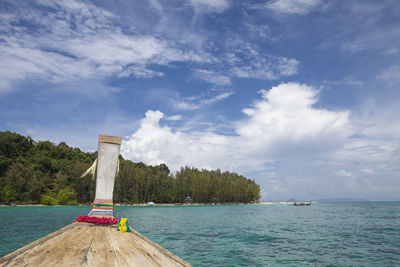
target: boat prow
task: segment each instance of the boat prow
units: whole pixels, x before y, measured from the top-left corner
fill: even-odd
[[[140,234],[132,229],[131,232],[118,232],[115,227],[95,225],[84,223],[73,223],[25,246],[1,258],[0,259],[0,266],[192,266],[180,258]]]

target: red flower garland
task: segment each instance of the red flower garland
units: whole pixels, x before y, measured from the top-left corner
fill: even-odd
[[[94,217],[86,215],[81,215],[83,216],[78,216],[74,222],[85,222],[97,224],[104,224],[102,225],[111,224],[117,224],[119,219],[120,218],[116,218],[98,217]]]

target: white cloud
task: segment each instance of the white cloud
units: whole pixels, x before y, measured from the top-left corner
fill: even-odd
[[[374,138],[378,140],[382,140],[391,141],[400,139],[400,117],[397,115],[400,114],[400,99],[394,98],[389,101],[386,101],[384,106],[383,104],[378,102],[380,100],[374,99],[365,99],[360,111],[356,118],[357,122],[357,126],[358,130],[361,135],[366,136],[370,138]]]
[[[323,84],[328,85],[345,85],[356,86],[360,86],[364,84],[363,82],[359,80],[354,77],[350,76],[346,77],[342,80],[331,81],[327,80],[322,81]]]
[[[396,53],[398,50],[398,44],[400,41],[400,27],[395,19],[390,23],[386,22],[393,19],[387,11],[399,9],[399,3],[395,1],[383,1],[379,2],[373,1],[342,1],[341,3],[343,12],[338,12],[335,20],[325,22],[333,24],[328,26],[323,43],[318,47],[329,50],[340,48],[343,52],[358,53],[368,51],[372,51],[384,54]]]
[[[165,118],[166,120],[171,121],[177,121],[182,120],[182,116],[180,115],[171,115],[173,116],[169,116]]]
[[[172,63],[185,61],[198,62],[208,62],[211,58],[200,51],[195,52],[189,48],[181,48],[177,42],[152,36],[135,34],[133,29],[122,30],[118,23],[118,18],[111,13],[101,8],[88,3],[83,3],[71,0],[61,2],[41,1],[40,4],[58,10],[54,12],[49,12],[40,8],[19,8],[20,15],[10,14],[2,14],[0,52],[1,59],[0,70],[1,90],[6,92],[13,81],[29,78],[46,80],[53,82],[63,82],[67,80],[84,79],[98,77],[109,77],[113,75],[124,77],[131,75],[142,78],[148,78],[164,75],[159,71],[152,70],[148,65],[157,65],[168,66]],[[32,30],[25,25],[36,25]]]
[[[320,147],[315,153],[323,154],[341,147],[342,143],[334,140],[346,138],[349,133],[348,126],[348,112],[334,112],[311,107],[316,101],[317,90],[294,82],[277,86],[268,91],[261,91],[262,99],[254,103],[252,107],[242,110],[249,118],[236,123],[236,135],[224,135],[209,131],[183,131],[160,125],[164,115],[159,111],[148,111],[139,128],[127,141],[123,142],[122,152],[124,156],[135,161],[141,161],[151,164],[158,164],[165,162],[172,170],[176,170],[181,166],[188,165],[203,168],[219,168],[237,171],[263,170],[267,163],[274,161],[278,158],[293,157],[294,151],[301,149],[316,150],[316,145]],[[323,147],[319,146],[321,142],[330,143]]]
[[[182,110],[194,110],[210,105],[214,104],[225,99],[229,97],[234,93],[232,92],[224,92],[212,97],[197,96],[193,97],[183,97],[185,98],[177,97],[169,99],[175,109]]]
[[[342,49],[351,52],[360,52],[366,50],[376,49],[380,52],[386,53],[389,51],[397,50],[398,46],[397,44],[400,39],[400,27],[398,23],[386,23],[387,18],[386,13],[388,9],[398,9],[399,7],[397,2],[390,2],[392,1],[378,3],[373,1],[359,1],[354,2],[349,2],[350,6],[349,10],[351,13],[345,16],[350,18],[351,25],[359,25],[361,26],[356,28],[345,25],[347,34],[348,39],[344,43]]]
[[[227,52],[224,59],[227,63],[229,67],[230,75],[240,78],[250,78],[272,80],[278,79],[279,77],[292,75],[298,73],[298,67],[300,63],[296,59],[276,56],[269,55],[261,52],[251,44],[238,39],[234,40],[229,39],[226,43]]]
[[[192,5],[196,12],[213,12],[220,13],[224,11],[228,8],[229,8],[229,2],[226,0],[189,0],[190,4]]]
[[[244,25],[245,27],[248,32],[249,32],[250,36],[256,39],[261,39],[259,38],[270,40],[274,39],[272,36],[271,30],[269,26],[255,23],[247,22],[245,20]]]
[[[118,77],[127,77],[133,74],[135,76],[139,78],[145,78],[160,77],[164,76],[164,73],[152,70],[147,68],[143,66],[131,66],[126,68],[118,74]]]
[[[295,14],[304,15],[309,13],[314,10],[322,4],[322,0],[273,0],[266,3],[267,8],[279,13],[286,14]]]
[[[200,103],[202,104],[200,105],[208,105],[216,103],[229,97],[234,93],[232,92],[226,92],[219,94],[212,98],[202,100]]]
[[[247,146],[260,153],[267,149],[269,154],[277,156],[283,152],[284,157],[287,150],[291,153],[298,150],[303,150],[306,146],[309,154],[315,150],[319,153],[325,150],[334,149],[342,143],[344,139],[352,133],[349,127],[349,112],[335,112],[322,109],[316,109],[312,106],[317,102],[317,98],[318,91],[311,87],[295,83],[283,83],[267,91],[261,89],[262,100],[255,102],[251,108],[244,109],[243,111],[249,118],[239,123],[236,131],[243,139]],[[324,147],[319,146],[322,141],[326,144]]]
[[[194,71],[194,76],[209,83],[218,85],[223,86],[229,85],[231,84],[231,80],[228,76],[216,73],[216,72],[208,70],[204,70],[200,69]]]
[[[337,176],[338,175],[342,177],[352,177],[353,175],[349,172],[346,171],[342,169],[341,169],[337,172]]]
[[[166,163],[172,170],[176,171],[182,166],[188,165],[193,166],[200,166],[206,168],[215,168],[224,161],[223,157],[224,155],[225,145],[227,141],[226,137],[210,132],[196,132],[188,133],[181,131],[172,129],[167,126],[160,126],[160,121],[165,115],[159,111],[147,111],[146,116],[141,122],[140,128],[130,137],[128,141],[124,141],[121,150],[122,155],[127,158],[137,161],[142,161],[153,165],[162,163]],[[210,156],[214,159],[214,162],[210,160]]]
[[[365,168],[361,169],[362,172],[370,175],[374,174],[374,171],[372,169],[368,168]]]
[[[400,65],[394,65],[382,71],[377,77],[377,78],[382,80],[389,84],[394,85],[400,85]]]
[[[50,51],[43,51],[12,44],[8,46],[0,46],[0,54],[2,57],[0,64],[0,80],[7,81],[9,85],[13,80],[29,78],[35,78],[44,79],[55,82],[65,81],[66,79],[81,78],[86,78],[96,74],[96,68],[84,59],[80,60],[75,60]]]
[[[228,38],[225,44],[225,53],[220,57],[212,62],[212,64],[204,64],[209,68],[195,69],[193,76],[209,83],[221,86],[226,86],[231,84],[231,81],[233,77],[248,79],[252,79],[275,80],[284,76],[290,76],[298,73],[298,69],[300,62],[293,58],[289,58],[270,55],[262,52],[257,46],[241,39],[242,38]],[[223,74],[217,69],[222,69],[224,70]]]
[[[152,29],[143,28],[139,21],[132,19],[131,24],[124,24],[121,17],[91,3],[72,0],[68,1],[43,1],[33,4],[16,2],[13,7],[13,13],[2,13],[0,23],[1,31],[0,55],[2,59],[0,63],[0,91],[4,92],[10,90],[14,81],[20,81],[26,79],[47,81],[55,83],[100,78],[104,81],[111,77],[127,77],[150,78],[163,76],[162,67],[173,67],[175,63],[184,62],[193,64],[194,77],[219,86],[229,86],[233,77],[245,78],[272,79],[297,74],[299,62],[295,59],[269,55],[262,53],[260,48],[247,42],[245,38],[236,36],[227,40],[225,45],[217,44],[211,45],[210,39],[212,35],[202,26],[199,31],[193,28],[197,25],[195,21],[193,26],[182,26],[180,20],[176,20],[177,12],[166,8],[161,2],[151,1],[150,14],[157,13],[160,18]],[[224,0],[216,1],[193,1],[189,4],[198,12],[221,12],[229,8],[230,3]],[[211,54],[217,46],[222,55],[217,57]],[[258,27],[257,32],[269,30],[264,27]],[[167,26],[176,30],[167,30]],[[184,6],[184,11],[189,8]]]
[[[158,12],[162,12],[163,10],[162,4],[157,0],[150,0],[150,3],[151,7],[155,8]]]
[[[146,116],[141,122],[140,128],[128,139],[130,140],[124,142],[121,151],[123,156],[136,161],[142,161],[154,165],[154,164],[167,163],[170,168],[177,170],[180,166],[189,165],[203,165],[207,159],[209,152],[216,153],[216,148],[219,137],[212,133],[187,133],[179,131],[174,131],[167,126],[160,126],[159,121],[163,118],[164,114],[159,111],[147,111]],[[209,168],[214,166],[207,165]]]

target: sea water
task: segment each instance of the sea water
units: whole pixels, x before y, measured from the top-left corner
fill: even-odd
[[[139,207],[116,206],[116,216],[129,218],[129,225],[150,239],[174,253],[194,266],[373,266],[400,266],[400,202],[369,202],[365,203],[316,203],[310,206],[296,207],[288,205],[248,205],[214,206]],[[0,256],[5,255],[72,222],[79,215],[86,215],[91,207],[82,206],[80,207],[0,207]]]

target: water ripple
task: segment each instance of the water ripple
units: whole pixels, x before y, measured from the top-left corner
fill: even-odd
[[[209,206],[191,207],[116,207],[116,213],[129,218],[130,224],[141,233],[196,266],[346,266],[400,266],[400,202],[378,202],[374,203],[316,204],[309,207],[299,207],[276,205]],[[12,251],[71,222],[76,216],[87,213],[88,207],[0,207],[0,218],[3,223],[0,226],[0,256]],[[23,214],[24,220],[19,220]]]

